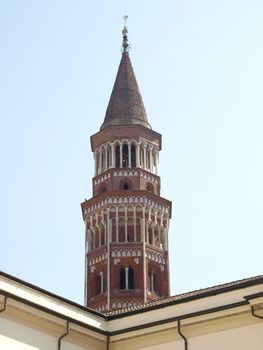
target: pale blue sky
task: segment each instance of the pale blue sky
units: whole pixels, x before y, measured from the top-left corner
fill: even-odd
[[[0,184],[1,253],[0,268],[4,271],[79,303],[83,303],[84,267],[84,227],[81,214],[80,203],[91,196],[91,180],[94,170],[89,138],[102,124],[120,59],[122,15],[129,14],[128,26],[131,49],[130,54],[150,122],[154,130],[163,135],[163,149],[160,155],[160,173],[162,180],[162,196],[173,202],[173,215],[170,228],[170,251],[171,293],[175,294],[251,276],[262,274],[263,218],[263,141],[262,137],[263,129],[263,0],[181,1],[174,0],[158,1],[32,1],[1,0],[0,5],[0,156],[1,161]]]

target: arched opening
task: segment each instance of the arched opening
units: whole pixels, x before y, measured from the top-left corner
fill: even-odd
[[[120,181],[119,185],[119,189],[122,190],[131,190],[132,188],[132,181],[129,179],[124,179]]]
[[[111,166],[111,162],[112,164],[111,159],[111,150],[110,145],[107,145],[107,164],[106,166],[108,170]]]
[[[133,268],[129,267],[124,267],[126,268],[121,267],[119,271],[119,289],[128,289],[130,290],[135,288],[134,279],[134,272]]]
[[[116,242],[116,229],[117,231],[116,224],[116,219],[114,218],[112,218],[112,235],[111,240],[112,242]]]
[[[107,191],[107,187],[105,183],[103,184],[99,187],[98,192],[99,194]]]
[[[134,242],[134,219],[130,217],[128,218],[127,227],[128,225],[127,230],[127,238],[128,242]]]
[[[105,151],[104,146],[101,150],[101,171],[102,173],[105,169]]]
[[[125,242],[125,222],[124,218],[120,218],[119,221],[119,242]]]
[[[99,173],[99,167],[100,159],[99,161],[100,156],[99,158],[99,152],[97,152],[96,155],[96,161],[95,159],[96,165],[96,175],[100,174]]]
[[[116,168],[120,168],[120,146],[118,145],[116,145],[115,150],[115,154]]]
[[[96,295],[99,295],[101,292],[101,276],[100,271],[98,274],[97,272],[96,281]]]
[[[95,247],[93,248],[97,249],[99,246],[99,233],[97,228],[94,228],[94,232],[95,242]]]
[[[136,167],[136,147],[133,143],[131,146],[131,167]]]
[[[134,289],[134,270],[130,267],[129,266],[128,275],[128,289]]]
[[[119,289],[125,289],[126,283],[125,269],[123,268],[121,268],[119,272]]]
[[[129,154],[128,149],[128,145],[126,144],[125,143],[122,147],[122,167],[124,168],[128,167]]]
[[[150,170],[150,149],[147,148],[146,155],[146,169]]]
[[[141,220],[140,218],[136,218],[136,240],[137,242],[141,242]]]
[[[100,227],[101,233],[101,246],[105,245],[106,244],[105,237],[105,229],[104,225],[101,225],[101,229]]]
[[[143,169],[144,167],[144,154],[143,145],[141,145],[140,152],[140,165]]]
[[[148,287],[150,291],[154,293],[159,294],[158,289],[158,277],[157,272],[150,270],[148,274]]]
[[[146,190],[150,192],[154,193],[154,189],[153,184],[152,184],[148,182],[147,182],[146,186]]]

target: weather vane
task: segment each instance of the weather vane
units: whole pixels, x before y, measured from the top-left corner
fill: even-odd
[[[128,54],[130,47],[128,40],[128,30],[126,24],[128,17],[129,16],[125,15],[123,17],[124,22],[124,26],[122,32],[123,39],[122,44],[122,51],[123,53],[127,52]]]

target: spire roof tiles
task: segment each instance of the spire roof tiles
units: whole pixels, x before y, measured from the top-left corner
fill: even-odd
[[[121,60],[114,85],[107,109],[104,121],[100,129],[101,130],[111,126],[123,126],[135,124],[138,124],[148,128],[151,128],[147,118],[146,112],[139,89],[128,52],[124,51]]]

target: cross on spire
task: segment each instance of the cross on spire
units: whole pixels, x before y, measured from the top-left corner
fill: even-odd
[[[122,44],[122,52],[124,53],[128,53],[129,51],[130,45],[129,47],[128,36],[128,30],[126,24],[128,17],[129,16],[125,15],[123,17],[124,22],[124,26],[122,32],[123,39]]]

